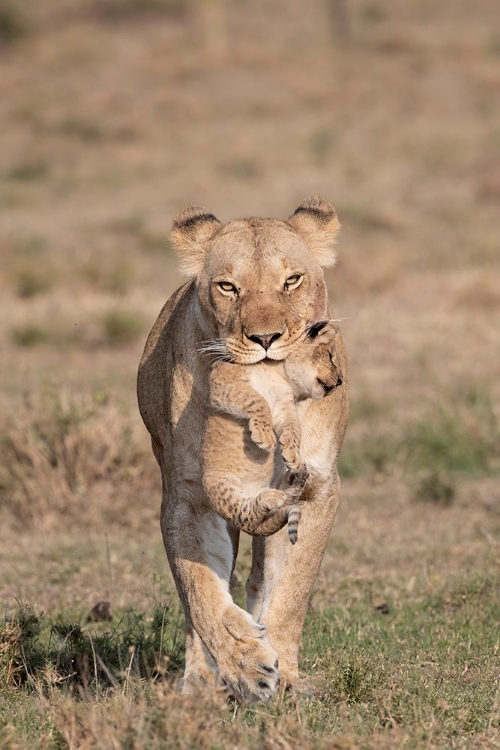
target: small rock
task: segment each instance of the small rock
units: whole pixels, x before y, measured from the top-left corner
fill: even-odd
[[[386,600],[380,599],[375,599],[372,604],[372,605],[374,609],[382,614],[388,614],[390,610],[389,605]]]

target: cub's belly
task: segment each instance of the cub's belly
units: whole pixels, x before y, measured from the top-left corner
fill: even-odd
[[[242,420],[225,415],[213,414],[207,421],[203,442],[202,460],[204,473],[217,474],[245,489],[250,494],[257,494],[263,489],[270,486],[277,486],[280,471],[276,471],[275,463],[283,460],[273,452],[269,452],[262,450],[252,441],[247,420]]]

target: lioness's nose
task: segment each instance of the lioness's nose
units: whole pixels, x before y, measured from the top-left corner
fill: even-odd
[[[280,332],[276,332],[269,334],[259,334],[251,335],[245,334],[248,339],[257,343],[263,347],[267,351],[271,345],[274,341],[281,337],[282,333]]]

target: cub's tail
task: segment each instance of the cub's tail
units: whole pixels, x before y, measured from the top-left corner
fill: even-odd
[[[288,512],[288,533],[290,541],[293,545],[297,542],[298,536],[298,526],[301,516],[301,509],[299,505],[292,505]]]

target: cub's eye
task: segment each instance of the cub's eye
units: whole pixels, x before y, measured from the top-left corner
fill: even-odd
[[[237,295],[238,291],[236,287],[233,283],[226,281],[217,282],[217,287],[223,294],[228,295]]]
[[[289,277],[288,278],[285,283],[285,289],[289,290],[292,289],[297,288],[301,283],[304,277],[300,274],[294,274]]]

